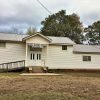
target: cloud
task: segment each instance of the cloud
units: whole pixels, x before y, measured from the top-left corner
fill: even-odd
[[[38,28],[38,30],[40,29],[41,25],[41,21],[45,19],[49,14],[36,0],[0,0],[0,30],[3,29],[9,29],[11,26],[16,25],[21,29],[26,29],[27,27],[31,25]],[[72,14],[73,12],[78,14],[81,17],[81,21],[85,24],[83,25],[88,25],[93,23],[94,21],[99,20],[100,20],[100,5],[99,7],[100,1],[98,0],[39,0],[53,13],[58,12],[58,11],[63,9],[66,10],[66,14]]]

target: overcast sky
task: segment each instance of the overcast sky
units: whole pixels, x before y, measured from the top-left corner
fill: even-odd
[[[41,21],[45,19],[49,14],[36,0],[0,0],[0,30],[9,30],[11,28],[16,26],[17,27],[22,30],[25,30],[28,26],[32,26],[37,28],[39,32],[39,30],[41,27]],[[53,13],[55,13],[59,11],[60,10],[66,10],[66,14],[70,14],[75,13],[79,15],[81,19],[81,22],[83,22],[83,25],[86,26],[91,24],[95,21],[100,20],[100,0],[39,0]]]

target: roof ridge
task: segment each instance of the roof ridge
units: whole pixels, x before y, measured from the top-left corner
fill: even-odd
[[[49,37],[60,37],[64,38],[68,38],[70,37],[58,36],[46,36]]]

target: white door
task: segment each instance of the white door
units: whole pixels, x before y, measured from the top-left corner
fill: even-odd
[[[42,62],[41,64],[41,52],[31,52],[30,56],[31,60],[32,67],[33,66],[41,66]]]

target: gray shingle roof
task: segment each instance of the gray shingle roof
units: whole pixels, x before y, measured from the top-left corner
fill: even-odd
[[[92,45],[74,45],[73,47],[73,51],[76,53],[100,53],[100,46]]]
[[[19,34],[12,34],[4,33],[0,33],[0,40],[9,41],[20,41],[21,42],[23,38],[27,37],[29,35]],[[72,40],[66,37],[58,37],[50,36],[46,36],[52,40],[51,43],[54,44],[71,44],[71,45],[75,44]]]
[[[27,36],[27,35],[20,34],[16,34],[4,33],[0,33],[0,40],[7,41],[22,41],[23,38]]]
[[[58,37],[50,36],[46,36],[52,40],[51,43],[54,44],[72,44],[72,45],[76,43],[74,42],[70,39],[67,37]]]

